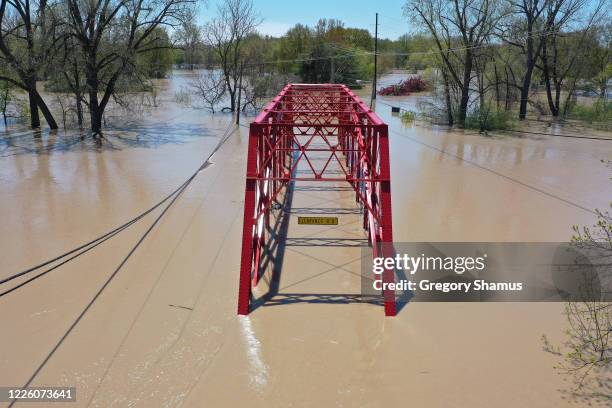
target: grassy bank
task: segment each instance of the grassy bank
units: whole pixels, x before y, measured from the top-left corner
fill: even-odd
[[[612,101],[598,100],[589,106],[585,105],[574,105],[567,117],[570,119],[580,120],[601,128],[608,130],[612,130]]]
[[[465,121],[465,129],[474,129],[482,131],[503,130],[511,130],[515,125],[515,116],[512,111],[482,110],[476,109],[468,114]]]

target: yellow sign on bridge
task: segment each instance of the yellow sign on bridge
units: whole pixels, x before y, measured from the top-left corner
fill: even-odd
[[[298,217],[298,224],[307,225],[338,225],[338,217]]]

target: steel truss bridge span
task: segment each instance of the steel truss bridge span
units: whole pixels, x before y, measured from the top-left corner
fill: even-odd
[[[238,314],[245,315],[251,310],[252,285],[256,285],[261,275],[261,264],[266,248],[266,231],[270,226],[270,213],[277,205],[277,198],[294,182],[346,182],[354,190],[356,202],[363,207],[363,227],[371,247],[373,257],[393,257],[392,218],[390,180],[388,126],[373,112],[346,85],[328,84],[288,84],[263,110],[249,126],[243,230],[238,305]],[[395,292],[386,289],[383,293],[384,310],[387,317],[396,315]],[[382,273],[383,282],[394,282],[394,271],[390,269]]]

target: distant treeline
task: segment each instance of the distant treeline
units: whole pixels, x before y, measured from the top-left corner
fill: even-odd
[[[210,68],[209,73],[199,77],[193,91],[212,112],[220,101],[230,100],[226,109],[231,111],[257,105],[257,100],[273,95],[286,81],[345,83],[354,86],[373,79],[374,71],[374,39],[369,29],[345,27],[340,20],[322,19],[314,26],[296,25],[278,39],[258,34],[257,29],[262,20],[252,0],[223,0],[204,25],[199,21],[198,0],[144,0],[137,2],[118,0],[91,3],[74,0],[54,0],[34,3],[23,0],[0,0],[0,111],[6,117],[9,108],[19,100],[15,92],[18,88],[27,94],[27,103],[22,106],[22,116],[28,116],[32,127],[40,126],[39,111],[52,129],[58,127],[52,111],[37,87],[43,79],[47,90],[55,94],[65,120],[67,112],[74,112],[80,128],[88,124],[94,133],[102,130],[105,109],[110,104],[122,106],[135,91],[152,91],[150,79],[166,77],[173,66],[186,69]],[[575,116],[607,121],[612,110],[607,96],[612,70],[610,51],[612,41],[609,0],[545,0],[518,2],[507,0],[408,0],[402,10],[406,23],[396,19],[392,30],[411,32],[394,40],[378,38],[378,75],[395,68],[420,71],[436,98],[431,110],[437,118],[451,125],[465,126],[475,122],[484,129],[491,118],[526,117],[528,111],[555,117]],[[577,93],[600,96],[600,101],[590,107],[576,107]],[[238,101],[240,93],[246,102]]]
[[[313,28],[302,24],[296,24],[281,37],[270,37],[254,32],[245,37],[242,47],[245,57],[245,64],[263,71],[296,74],[303,82],[324,82],[353,83],[357,80],[371,80],[374,72],[374,37],[367,29],[345,27],[342,21],[334,19],[321,19]],[[434,45],[433,38],[427,34],[404,35],[395,40],[378,38],[378,74],[383,74],[394,68],[417,70],[426,68],[428,64],[425,58],[419,54],[433,49]],[[201,38],[174,51],[174,62],[178,68],[212,68],[221,66],[220,58],[213,45],[206,43],[203,33],[205,28],[199,29]],[[418,53],[410,56],[411,51]]]
[[[394,68],[421,71],[440,103],[429,108],[436,120],[452,125],[479,127],[485,129],[496,122],[503,127],[513,116],[524,120],[529,110],[539,116],[592,118],[605,122],[611,118],[612,106],[608,100],[608,89],[612,76],[611,52],[612,32],[608,0],[543,0],[531,2],[514,2],[507,0],[408,0],[403,8],[404,24],[397,20],[391,28],[396,31],[412,31],[394,40],[378,38],[378,76]],[[257,20],[253,20],[252,30],[237,42],[232,34],[224,37],[227,41],[211,41],[210,24],[181,31],[182,47],[173,54],[178,67],[223,67],[224,74],[237,82],[239,69],[293,76],[303,82],[337,82],[354,85],[359,81],[371,81],[374,74],[374,38],[368,29],[344,27],[343,22],[333,19],[322,19],[312,27],[298,23],[278,39],[256,33]],[[229,44],[237,47],[233,67],[219,51]],[[600,99],[590,106],[577,106],[578,95],[594,96]],[[238,6],[246,0],[229,0],[226,4]]]

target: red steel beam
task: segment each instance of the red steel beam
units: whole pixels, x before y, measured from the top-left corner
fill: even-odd
[[[238,303],[238,314],[245,315],[250,311],[253,284],[257,284],[261,271],[260,265],[266,243],[266,231],[269,225],[270,212],[279,193],[292,181],[348,182],[355,192],[356,201],[364,205],[363,225],[372,248],[373,257],[393,257],[393,250],[388,131],[387,125],[373,112],[346,85],[330,84],[289,84],[268,104],[250,125],[247,162],[240,277]],[[392,317],[396,314],[395,292],[385,289],[383,296],[385,314]],[[323,167],[316,169],[309,157],[309,153],[330,153]],[[394,269],[383,271],[383,281],[387,283],[395,281]],[[296,170],[299,163],[307,163],[307,175],[298,175]],[[331,163],[339,164],[341,173],[329,171]]]

